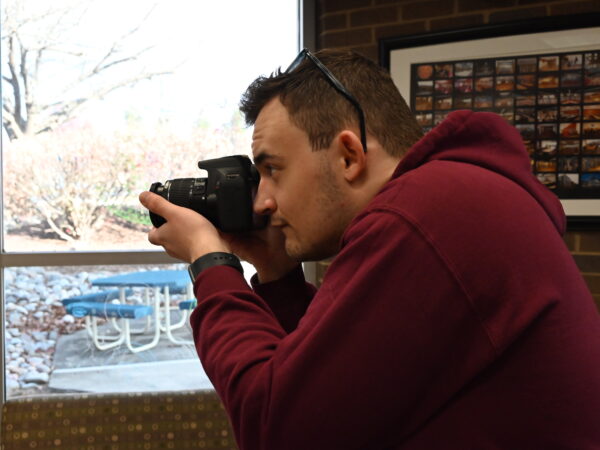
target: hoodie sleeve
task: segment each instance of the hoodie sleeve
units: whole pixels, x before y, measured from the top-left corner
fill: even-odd
[[[460,284],[443,258],[420,230],[398,214],[380,210],[360,217],[347,230],[343,249],[330,266],[323,284],[294,330],[287,333],[264,299],[250,289],[241,276],[230,267],[216,267],[203,272],[197,279],[195,289],[199,301],[191,319],[198,354],[228,413],[241,449],[282,449],[383,448],[398,444],[398,436],[408,437],[470,379],[494,358],[494,349],[484,328],[474,313]],[[385,434],[395,429],[395,438]]]
[[[297,267],[281,279],[266,283],[260,284],[256,275],[252,277],[251,282],[252,288],[259,296],[263,298],[279,321],[284,330],[289,333],[295,329],[300,319],[304,314],[316,291],[315,287],[305,281],[302,265],[298,265]]]

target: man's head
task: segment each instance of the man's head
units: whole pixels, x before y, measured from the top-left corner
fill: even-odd
[[[356,99],[364,111],[367,131],[367,149],[365,153],[357,108],[334,88],[312,60],[306,59],[293,70],[258,79],[249,87],[242,100],[241,109],[248,123],[255,125],[252,147],[255,163],[262,176],[255,202],[255,212],[271,215],[271,225],[281,228],[285,238],[286,251],[292,257],[301,261],[322,259],[334,255],[339,249],[341,236],[351,220],[364,207],[389,179],[401,157],[421,136],[420,129],[387,73],[375,64],[358,55],[346,52],[323,51],[317,54],[321,61]]]
[[[305,58],[298,66],[287,72],[277,71],[269,77],[258,77],[248,88],[241,100],[240,109],[244,115],[248,125],[253,125],[263,107],[276,96],[286,108],[293,123],[306,132],[314,150],[327,148],[338,131],[344,128],[358,128],[358,115],[353,105],[336,90],[332,86],[325,76],[309,58]],[[400,158],[422,135],[422,131],[388,73],[382,68],[368,59],[349,51],[323,50],[314,54],[357,100],[364,112],[367,132],[377,140],[388,154]]]

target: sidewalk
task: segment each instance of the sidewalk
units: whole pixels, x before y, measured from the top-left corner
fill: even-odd
[[[183,390],[211,389],[212,385],[203,370],[193,345],[183,345],[173,344],[162,334],[157,347],[137,353],[131,353],[124,344],[116,348],[103,351],[97,350],[85,329],[72,334],[59,337],[56,347],[53,370],[50,376],[49,387],[52,392],[94,392],[98,393],[121,392],[149,392]],[[188,324],[172,333],[176,338],[192,340],[191,331]],[[151,333],[135,336],[135,344],[139,345],[152,339]],[[107,324],[99,328],[105,332],[111,329]],[[177,321],[179,312],[174,312],[172,320]]]

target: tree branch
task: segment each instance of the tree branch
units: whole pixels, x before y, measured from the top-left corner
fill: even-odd
[[[155,47],[151,46],[141,50],[135,54],[130,56],[125,57],[105,64],[101,66],[96,66],[89,75],[88,77],[98,74],[107,69],[113,66],[127,62],[137,60],[139,56]]]
[[[173,73],[172,70],[147,71],[131,77],[115,82],[112,70],[117,67],[128,69],[134,68],[146,54],[155,47],[151,46],[127,52],[122,50],[125,43],[139,31],[155,8],[155,3],[138,23],[115,40],[101,58],[83,75],[64,82],[66,88],[63,93],[56,91],[54,97],[57,101],[42,102],[37,94],[45,80],[40,78],[44,71],[43,65],[49,60],[48,53],[60,53],[77,57],[76,64],[80,64],[85,56],[86,51],[73,51],[69,41],[61,42],[60,36],[73,27],[77,27],[86,11],[82,9],[47,7],[42,13],[28,14],[23,5],[16,0],[10,2],[6,1],[3,12],[3,31],[7,34],[1,38],[7,40],[9,75],[3,76],[3,80],[11,89],[4,89],[3,102],[12,105],[11,120],[4,120],[5,127],[15,127],[14,134],[33,134],[51,130],[73,117],[75,113],[83,104],[95,99],[100,99],[121,88],[134,85],[144,80],[150,80],[156,77]],[[68,68],[62,74],[71,75]],[[93,76],[93,84],[87,84]]]
[[[119,38],[115,40],[108,51],[88,74],[88,75],[79,79],[85,79],[101,72],[112,66],[125,62],[135,60],[142,54],[154,47],[152,46],[148,47],[139,51],[135,54],[119,60],[106,63],[112,56],[119,53],[119,45],[137,32],[146,21],[152,12],[156,7],[156,2],[148,11],[139,23],[133,28],[119,37]]]
[[[8,56],[8,65],[11,75],[10,83],[13,91],[13,100],[14,110],[12,115],[13,123],[20,130],[16,133],[25,131],[25,121],[23,117],[21,107],[22,99],[20,86],[16,68],[17,64],[15,60],[15,38],[12,34],[8,40],[9,55]]]
[[[23,137],[23,133],[21,129],[17,123],[14,116],[14,112],[9,111],[5,105],[2,107],[9,113],[3,115],[3,125],[9,136],[9,137],[13,136],[15,138],[19,138]]]
[[[171,70],[170,71],[158,72],[144,73],[137,76],[122,81],[94,92],[85,98],[80,98],[69,101],[59,102],[44,107],[45,110],[57,110],[50,115],[48,120],[43,128],[35,131],[36,134],[54,129],[58,125],[65,122],[74,116],[75,111],[84,104],[92,100],[98,100],[103,98],[112,92],[118,89],[134,85],[145,80],[150,80],[155,77],[172,74]]]

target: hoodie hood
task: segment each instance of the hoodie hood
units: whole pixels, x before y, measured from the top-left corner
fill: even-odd
[[[469,163],[492,171],[509,179],[521,186],[539,203],[555,226],[559,233],[563,234],[566,228],[566,220],[562,206],[557,196],[540,183],[532,173],[530,159],[518,131],[499,115],[493,113],[466,111],[451,112],[442,123],[433,129],[414,145],[402,159],[393,176],[395,178],[430,161],[441,160]]]

